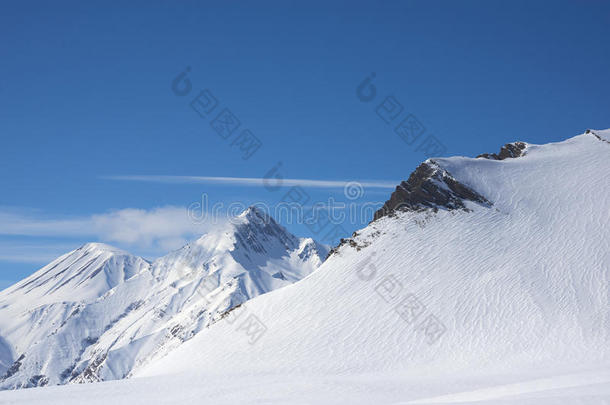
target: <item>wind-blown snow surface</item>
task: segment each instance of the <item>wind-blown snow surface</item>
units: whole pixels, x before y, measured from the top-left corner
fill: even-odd
[[[455,178],[493,203],[490,207],[466,202],[470,210],[403,212],[377,220],[336,251],[316,272],[297,283],[250,300],[247,310],[263,321],[268,331],[252,346],[235,329],[235,322],[219,321],[163,358],[138,371],[134,379],[75,387],[57,387],[0,393],[0,401],[11,403],[113,403],[179,404],[183,403],[372,404],[442,403],[529,404],[610,404],[610,304],[609,300],[610,238],[610,143],[610,131],[597,131],[554,144],[527,146],[525,156],[500,161],[457,157],[433,160]],[[437,319],[436,330],[428,320]]]
[[[97,243],[88,244],[59,258],[31,276],[0,294],[0,388],[15,388],[116,379],[130,375],[134,370],[155,358],[159,358],[223,316],[226,312],[253,297],[290,284],[308,275],[320,265],[327,252],[326,248],[309,239],[296,238],[259,210],[251,208],[227,225],[174,252],[151,263],[110,246]]]

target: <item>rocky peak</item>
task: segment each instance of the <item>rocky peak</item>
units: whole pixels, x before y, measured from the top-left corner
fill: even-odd
[[[524,155],[526,150],[527,144],[523,142],[512,142],[514,143],[509,143],[502,146],[498,154],[492,153],[486,153],[478,155],[477,158],[482,158],[494,160],[503,160],[507,158],[516,158]]]
[[[263,210],[255,206],[250,206],[239,215],[238,218],[243,220],[244,224],[246,222],[264,225],[264,224],[268,224],[277,225],[274,219]]]
[[[275,221],[271,216],[255,206],[251,206],[237,217],[237,222],[233,224],[236,242],[235,249],[256,252],[260,254],[268,254],[270,246],[279,244],[284,249],[295,249],[298,245],[298,239]]]
[[[373,221],[387,215],[391,215],[396,211],[420,211],[426,209],[438,210],[439,208],[451,210],[460,209],[467,210],[464,201],[471,201],[486,205],[492,204],[484,197],[452,177],[450,173],[443,169],[433,160],[429,159],[417,167],[407,180],[400,183],[389,199],[374,215]]]

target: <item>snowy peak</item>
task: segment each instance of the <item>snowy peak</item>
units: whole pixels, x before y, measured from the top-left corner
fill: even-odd
[[[303,238],[301,242],[297,251],[299,258],[306,260],[312,258],[321,264],[325,256],[328,252],[328,248],[325,246],[315,241],[311,238]]]
[[[435,211],[439,209],[450,210],[455,210],[459,209],[468,211],[467,202],[472,202],[485,206],[490,206],[495,202],[481,190],[468,184],[477,184],[470,174],[464,177],[474,181],[466,181],[461,177],[462,172],[469,172],[485,170],[481,165],[474,165],[472,161],[480,159],[496,161],[501,164],[517,158],[523,158],[532,150],[538,150],[546,145],[532,145],[525,142],[518,141],[506,144],[500,148],[499,153],[486,153],[478,155],[475,159],[459,157],[429,159],[419,165],[406,181],[401,182],[384,206],[375,213],[373,221],[398,211],[419,211],[429,209]],[[610,143],[610,130],[587,130],[583,135],[572,138],[557,144],[549,144],[547,149],[551,150],[556,145],[580,147],[572,144],[579,143],[578,139],[585,135],[591,135],[602,142]]]
[[[240,214],[237,218],[240,218],[248,222],[261,223],[267,224],[270,223],[276,224],[275,220],[269,215],[259,208],[255,206],[250,206]]]
[[[102,243],[96,242],[90,242],[81,246],[77,251],[92,252],[104,253],[104,252],[108,253],[128,255],[129,253],[125,251],[110,245]]]
[[[250,207],[239,215],[231,219],[227,224],[211,231],[192,243],[155,261],[152,266],[154,274],[163,275],[169,269],[176,269],[181,273],[180,267],[187,267],[191,269],[201,269],[210,273],[221,267],[227,270],[232,269],[231,273],[272,268],[280,262],[291,262],[290,266],[300,266],[306,262],[307,274],[302,274],[298,279],[306,275],[323,261],[329,249],[311,239],[305,239],[296,237],[275,221],[272,217],[256,207]]]
[[[283,227],[275,222],[275,220],[261,210],[254,207],[250,207],[239,216],[237,221],[233,224],[234,234],[236,241],[234,248],[235,251],[241,250],[246,252],[245,254],[249,256],[253,254],[276,256],[287,250],[292,250],[298,247],[299,241],[295,236],[291,234]]]
[[[111,246],[100,243],[87,243],[79,248],[62,256],[21,282],[7,290],[7,295],[18,296],[37,297],[42,303],[55,301],[61,299],[68,301],[94,299],[98,297],[142,271],[148,269],[149,263],[143,259]]]
[[[294,249],[298,243],[298,238],[288,232],[269,215],[258,208],[251,206],[235,217],[230,219],[228,223],[210,231],[194,242],[185,246],[181,250],[185,249],[208,252],[206,254],[220,253],[242,249],[246,251],[262,254],[269,253],[266,244],[280,244],[286,249]]]
[[[138,367],[166,354],[222,318],[229,311],[255,297],[298,281],[315,271],[326,256],[327,249],[311,239],[297,238],[259,209],[251,207],[225,225],[214,229],[197,240],[150,263],[143,259],[111,246],[100,243],[89,243],[59,258],[13,287],[0,293],[0,389],[29,387],[119,379],[131,375]]]

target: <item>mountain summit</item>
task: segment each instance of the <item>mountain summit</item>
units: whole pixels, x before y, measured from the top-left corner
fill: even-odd
[[[321,264],[327,253],[327,248],[309,239],[297,238],[259,209],[250,207],[236,218],[176,251],[151,262],[111,246],[100,243],[89,243],[59,258],[0,294],[0,387],[7,389],[124,378],[144,364],[165,354],[224,316],[227,312],[254,297],[293,283],[310,274]]]

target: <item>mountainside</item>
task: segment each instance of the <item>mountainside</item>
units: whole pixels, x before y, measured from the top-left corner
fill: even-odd
[[[123,378],[145,363],[162,356],[223,316],[229,310],[256,296],[290,284],[312,273],[326,257],[327,249],[310,239],[300,239],[291,234],[260,210],[251,207],[226,226],[203,236],[198,240],[151,263],[105,244],[90,243],[59,258],[21,282],[0,293],[0,388],[18,388]]]
[[[439,204],[433,189],[427,196],[438,203],[427,205],[420,195],[399,194],[406,204],[377,219],[339,247],[315,274],[294,285],[252,300],[248,305],[269,327],[262,344],[252,347],[237,341],[231,325],[221,322],[136,375],[191,382],[204,378],[221,386],[192,390],[224,404],[234,398],[222,392],[230,387],[241,392],[241,398],[275,398],[267,402],[328,403],[392,403],[418,399],[429,403],[513,398],[517,404],[542,392],[572,398],[576,386],[588,405],[610,397],[610,305],[609,296],[610,260],[610,151],[610,131],[596,131],[553,144],[543,145],[523,144],[523,153],[505,159],[452,157],[427,160],[426,165],[436,169],[426,180],[412,183],[411,191],[422,182],[455,196],[454,191],[465,187],[485,199],[460,198],[460,205],[450,198]],[[253,387],[274,385],[273,396]],[[132,388],[147,381],[135,379]]]
[[[0,399],[9,402],[80,404],[83,397],[91,404],[140,402],[150,404],[186,403],[363,404],[451,403],[504,404],[606,404],[610,399],[610,131],[591,131],[559,143],[543,145],[515,143],[504,152],[472,158],[458,157],[429,159],[398,187],[374,221],[338,246],[318,270],[299,282],[247,301],[247,311],[220,320],[162,358],[136,369],[133,379],[102,384],[0,393]],[[255,314],[267,330],[254,346],[245,336],[257,335],[257,328],[235,326],[248,314]],[[260,249],[234,249],[231,261],[255,260]],[[183,252],[186,262],[197,256]],[[250,240],[245,231],[236,240]]]

